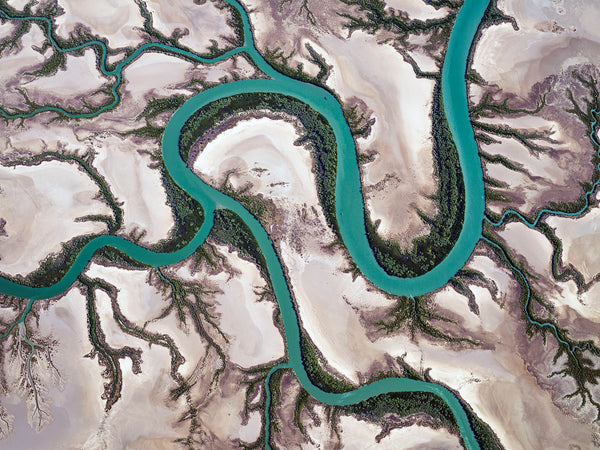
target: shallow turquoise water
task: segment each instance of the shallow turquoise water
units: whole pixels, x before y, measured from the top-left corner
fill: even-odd
[[[481,236],[485,205],[482,169],[469,118],[466,92],[465,71],[471,43],[489,0],[467,0],[461,9],[452,33],[442,76],[442,94],[448,121],[458,149],[466,193],[463,229],[452,251],[436,268],[421,276],[408,280],[388,275],[377,263],[366,237],[364,218],[364,208],[354,142],[340,105],[332,95],[324,89],[289,78],[275,71],[255,49],[247,13],[232,0],[232,4],[242,13],[245,41],[243,46],[213,61],[206,60],[183,50],[160,45],[164,49],[203,62],[213,62],[243,51],[250,55],[260,69],[273,79],[244,80],[217,86],[194,96],[175,112],[166,129],[163,138],[163,155],[167,169],[174,180],[186,191],[203,205],[206,219],[196,237],[185,247],[175,252],[166,254],[153,252],[116,236],[101,236],[86,245],[65,277],[55,285],[43,288],[31,288],[0,278],[0,291],[10,295],[31,299],[30,306],[34,300],[56,296],[70,287],[98,249],[104,246],[113,246],[143,263],[156,267],[169,265],[187,258],[204,242],[212,227],[216,207],[230,209],[239,215],[251,229],[264,255],[283,319],[290,362],[284,366],[292,367],[304,388],[317,400],[330,405],[349,405],[386,392],[426,391],[439,395],[452,409],[467,447],[479,448],[463,408],[452,393],[441,385],[402,378],[390,378],[378,381],[344,394],[325,393],[311,383],[302,363],[300,351],[300,331],[298,320],[280,262],[267,234],[258,221],[239,203],[202,182],[180,157],[178,143],[181,129],[190,116],[205,105],[220,98],[247,92],[273,92],[292,96],[308,104],[327,118],[336,136],[338,148],[338,166],[336,186],[336,211],[342,237],[352,257],[364,275],[380,288],[397,295],[421,295],[442,287],[465,264]],[[122,69],[143,51],[150,50],[157,45],[149,44],[119,65],[115,71],[107,72],[105,65],[106,49],[101,41],[84,45],[101,45],[104,49],[103,63],[105,74],[116,75],[120,85]],[[119,102],[118,91],[114,86],[115,103],[96,113],[78,115],[84,118],[99,114]],[[41,111],[20,116],[28,117]]]

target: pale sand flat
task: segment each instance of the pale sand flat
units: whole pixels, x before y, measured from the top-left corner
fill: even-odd
[[[48,448],[71,447],[81,448],[92,430],[97,430],[103,420],[105,402],[101,398],[104,380],[101,375],[102,370],[97,361],[81,357],[91,351],[91,345],[89,341],[86,314],[85,299],[77,289],[72,289],[57,302],[51,303],[47,309],[40,310],[40,326],[37,332],[42,336],[49,336],[57,342],[52,349],[52,361],[61,374],[59,382],[51,376],[55,372],[49,366],[40,371],[38,366],[34,363],[34,371],[45,399],[51,405],[47,409],[53,419],[38,433],[34,433],[28,424],[27,411],[22,397],[16,397],[17,389],[12,390],[16,394],[3,399],[2,404],[15,415],[15,432],[1,443],[8,448],[22,446],[35,449],[41,438]],[[36,342],[36,337],[29,336]],[[33,406],[29,402],[27,408]]]
[[[413,19],[422,20],[442,18],[448,14],[448,10],[445,6],[439,9],[435,9],[432,5],[429,5],[420,0],[386,0],[386,9],[392,8],[401,11],[407,12],[410,18]]]
[[[208,274],[205,266],[198,272],[191,273],[189,265],[183,265],[177,269],[177,275],[185,280],[197,282],[204,286],[210,286],[218,292],[209,297],[218,318],[219,329],[229,337],[229,342],[224,349],[228,356],[228,360],[242,368],[248,368],[269,363],[285,356],[285,348],[283,338],[273,322],[273,315],[275,311],[275,304],[268,301],[261,301],[258,293],[267,286],[258,269],[253,263],[241,258],[237,251],[231,251],[225,246],[210,241],[219,255],[225,258],[228,265],[232,268],[233,274],[223,271],[217,274]]]
[[[96,68],[96,52],[90,48],[85,50],[83,56],[66,55],[66,70],[60,70],[52,76],[36,78],[32,81],[21,83],[21,87],[25,90],[32,99],[44,99],[44,103],[59,104],[68,110],[70,106],[88,111],[81,101],[83,96],[88,101],[95,92],[113,82],[113,77],[108,78],[103,76]],[[104,101],[107,97],[103,93],[99,98]],[[94,103],[103,103],[97,99]]]
[[[181,45],[186,46],[199,53],[205,53],[212,44],[211,40],[217,41],[220,47],[229,46],[222,37],[234,38],[234,30],[227,24],[230,14],[223,10],[218,9],[212,0],[201,4],[192,0],[176,0],[167,2],[152,0],[147,2],[148,8],[152,14],[154,27],[160,32],[167,36],[171,36],[176,29],[186,30],[190,32],[179,39]]]
[[[434,81],[426,79],[418,79],[412,68],[392,46],[379,44],[375,37],[361,31],[355,31],[349,39],[342,39],[332,35],[324,35],[319,40],[319,46],[323,48],[334,70],[326,83],[344,99],[359,97],[373,113],[375,120],[371,134],[368,139],[358,139],[359,151],[366,152],[373,149],[376,153],[374,162],[363,166],[363,188],[366,193],[366,207],[370,210],[372,221],[381,220],[378,230],[381,237],[399,240],[403,246],[409,246],[413,239],[428,230],[416,213],[416,207],[428,214],[435,212],[435,201],[424,197],[436,192],[437,185],[433,175],[433,164],[430,116]]]
[[[105,178],[117,200],[123,203],[123,235],[133,232],[145,232],[140,242],[147,245],[157,242],[168,237],[171,230],[175,226],[170,206],[167,206],[167,197],[162,184],[162,177],[158,170],[149,167],[153,162],[148,154],[139,153],[139,145],[129,137],[122,137],[114,135],[98,135],[95,140],[99,143],[95,148],[97,153],[93,165],[98,168],[99,173]]]
[[[58,16],[55,20],[56,26],[55,31],[62,39],[68,39],[70,35],[80,24],[90,28],[91,32],[107,38],[111,48],[118,48],[137,45],[142,43],[142,33],[135,28],[143,28],[143,19],[135,2],[121,2],[117,0],[61,0],[60,5],[65,10],[65,14]]]
[[[505,92],[513,92],[522,97],[526,95],[533,84],[574,64],[589,62],[598,66],[600,59],[600,31],[597,26],[600,16],[600,12],[593,1],[585,0],[567,2],[525,1],[505,0],[499,2],[498,8],[515,17],[520,26],[520,31],[513,30],[512,24],[506,23],[491,27],[485,30],[476,48],[473,67],[488,82],[498,84]]]
[[[0,183],[1,189],[0,216],[6,220],[5,230],[8,236],[0,237],[0,271],[11,275],[20,274],[26,275],[38,267],[40,262],[48,255],[60,251],[63,243],[76,236],[92,233],[101,233],[106,231],[106,223],[75,220],[80,217],[91,214],[112,214],[111,210],[102,202],[95,198],[98,193],[98,186],[74,164],[56,161],[48,161],[36,166],[18,166],[10,168],[0,166]]]

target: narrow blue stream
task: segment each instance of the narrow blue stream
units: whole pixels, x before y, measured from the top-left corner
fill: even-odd
[[[502,253],[509,266],[518,274],[526,288],[525,313],[529,322],[541,328],[547,328],[551,329],[559,343],[565,345],[569,353],[575,357],[575,351],[582,351],[587,350],[597,353],[592,343],[588,342],[583,345],[574,345],[562,338],[556,325],[550,322],[541,322],[533,318],[530,313],[531,295],[531,287],[527,278],[523,272],[512,263],[505,249],[500,245],[482,235],[482,239]],[[513,216],[530,228],[536,228],[544,215],[548,215],[568,217],[576,217],[581,215],[587,211],[590,206],[590,198],[595,192],[600,183],[599,178],[584,195],[585,201],[585,205],[579,210],[575,212],[569,212],[547,209],[540,210],[534,220],[530,221],[518,211],[510,209],[504,212],[499,221],[494,221],[486,215],[485,220],[491,225],[495,227],[501,227]],[[598,122],[597,117],[598,112],[595,108],[589,112],[592,118],[590,135],[590,139],[596,148],[597,154],[600,158],[600,142],[597,141],[596,135]],[[596,167],[600,170],[600,164]]]

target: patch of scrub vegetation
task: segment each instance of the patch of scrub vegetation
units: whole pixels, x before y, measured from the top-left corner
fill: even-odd
[[[99,279],[91,279],[81,274],[78,279],[83,292],[86,297],[86,304],[89,338],[92,345],[93,349],[86,357],[93,359],[97,356],[100,364],[106,368],[103,376],[109,380],[106,384],[102,398],[106,400],[106,411],[110,410],[120,397],[121,393],[123,378],[119,360],[126,357],[131,359],[133,373],[137,374],[141,373],[141,350],[132,348],[128,346],[116,349],[107,344],[104,333],[101,327],[99,316],[96,310],[96,301],[95,290],[100,289],[109,295],[115,295],[115,291],[114,287]]]
[[[305,428],[302,422],[302,411],[307,410],[310,415],[314,417],[314,412],[311,407],[310,396],[308,392],[303,388],[301,387],[296,397],[293,417],[293,421],[294,425],[298,428],[302,435],[309,438]]]
[[[169,272],[165,269],[155,268],[151,271],[149,280],[169,301],[168,306],[162,310],[159,316],[151,321],[158,321],[168,316],[171,312],[175,312],[180,323],[185,326],[189,317],[196,331],[215,352],[220,361],[212,377],[210,385],[211,389],[217,386],[219,379],[226,369],[227,359],[221,345],[217,342],[217,338],[228,343],[228,339],[218,327],[213,316],[210,311],[211,305],[204,301],[205,297],[215,293],[197,283],[184,281]],[[178,387],[171,392],[171,397],[175,400],[188,392],[191,387],[189,381],[179,383]],[[197,266],[202,262],[202,254],[198,254],[193,264]],[[216,339],[208,330],[209,326],[217,337]]]
[[[379,330],[389,334],[393,333],[402,328],[408,328],[412,339],[414,340],[418,332],[430,337],[448,342],[452,342],[457,343],[462,342],[474,345],[477,343],[467,338],[452,336],[441,331],[434,327],[431,322],[436,321],[449,322],[453,321],[436,313],[433,306],[429,300],[429,295],[417,297],[395,297],[397,300],[396,305],[387,313],[385,318],[380,320],[375,323]]]
[[[123,251],[111,246],[106,246],[99,249],[93,256],[93,261],[102,265],[108,266],[125,267],[131,269],[136,269],[141,270],[151,267],[136,260]]]
[[[101,235],[93,234],[89,234],[76,237],[62,244],[62,248],[58,253],[47,256],[41,263],[39,267],[25,277],[21,275],[10,276],[2,273],[2,277],[26,286],[39,287],[46,287],[51,286],[59,282],[66,274],[74,263],[82,249],[91,241]]]
[[[516,164],[504,156],[499,154],[490,154],[480,149],[479,153],[482,159],[489,162],[493,164],[500,164],[510,170],[523,173],[529,176],[529,174],[526,169]],[[497,141],[492,139],[491,141],[487,140],[486,139],[485,143],[500,143]],[[483,137],[479,140],[482,141],[487,138]]]
[[[484,176],[484,192],[486,203],[487,205],[491,202],[506,203],[510,203],[515,200],[508,194],[494,189],[495,188],[508,188],[508,184],[499,180],[493,178]]]
[[[425,413],[430,418],[424,421],[426,425],[435,428],[443,427],[455,434],[460,432],[452,410],[443,399],[435,394],[427,392],[392,392],[372,397],[362,402],[340,408],[343,412],[354,415],[358,418],[375,422],[381,422],[386,420],[386,416],[390,414],[398,415],[404,418],[416,418]],[[501,450],[502,447],[498,438],[489,426],[479,419],[468,404],[459,397],[456,392],[453,392],[465,411],[476,438],[482,450]],[[435,383],[428,374],[429,368],[421,375],[398,357],[397,361],[402,368],[401,376],[411,379]],[[394,372],[388,373],[382,372],[373,378],[372,381],[400,375]],[[386,435],[382,433],[381,438]]]
[[[204,221],[204,210],[199,202],[187,193],[175,182],[166,169],[162,155],[161,150],[159,149],[152,152],[148,151],[142,152],[149,156],[152,161],[149,167],[160,171],[163,185],[167,196],[167,205],[171,208],[175,224],[168,238],[150,246],[150,249],[158,252],[165,253],[173,252],[182,248],[190,242],[196,235],[200,229]]]
[[[343,26],[351,32],[357,30],[363,30],[371,34],[384,30],[393,32],[401,36],[400,40],[403,41],[410,34],[417,34],[432,33],[430,40],[437,42],[441,38],[447,40],[450,34],[452,25],[455,19],[459,5],[445,4],[451,10],[447,15],[441,18],[423,20],[417,19],[410,19],[406,12],[388,10],[386,2],[382,0],[340,0],[345,4],[349,6],[357,6],[362,15],[355,15],[345,12],[339,14],[349,21]],[[434,7],[439,8],[440,6],[433,4]]]
[[[584,277],[577,269],[570,264],[566,267],[563,267],[562,258],[563,245],[561,240],[556,235],[555,231],[546,223],[540,221],[536,228],[542,232],[550,242],[553,248],[552,259],[552,274],[555,279],[560,282],[566,282],[570,280],[574,281],[577,286],[579,294],[586,291],[591,287],[595,280],[590,281],[590,283],[586,285]]]
[[[251,214],[263,223],[268,222],[270,218],[270,213],[273,209],[269,207],[269,201],[265,199],[261,194],[255,195],[247,194],[247,192],[251,186],[249,185],[239,190],[235,190],[229,181],[230,176],[236,171],[231,169],[227,174],[220,188],[220,191],[242,204]]]
[[[388,414],[396,414],[402,417],[405,417],[417,414],[425,414],[429,416],[433,419],[429,425],[434,428],[438,428],[444,426],[454,433],[458,432],[458,427],[451,409],[444,401],[434,394],[423,392],[393,392],[372,397],[359,403],[343,407],[346,413],[355,415],[360,418],[375,422],[382,420]]]
[[[358,403],[342,407],[332,407],[335,411],[330,412],[332,429],[337,432],[337,422],[340,413],[352,414],[358,418],[374,422],[385,421],[388,414],[394,414],[406,419],[411,416],[427,414],[432,420],[427,421],[427,425],[435,428],[444,427],[453,433],[458,433],[459,429],[452,411],[445,401],[435,394],[424,392],[392,392],[373,397]],[[344,393],[356,389],[351,384],[333,376],[322,368],[322,358],[307,336],[301,335],[302,360],[312,383],[326,392]],[[503,449],[497,437],[489,427],[477,417],[469,406],[456,395],[465,410],[476,437],[482,449]],[[399,358],[399,363],[403,369],[401,374],[393,372],[382,372],[375,375],[370,382],[391,377],[402,377],[435,383],[429,376],[427,372],[422,376]],[[304,428],[300,421],[302,410],[306,408],[311,412],[311,402],[307,392],[302,387],[295,401],[294,423],[304,435]]]
[[[479,307],[476,301],[476,297],[471,288],[471,285],[477,285],[487,289],[495,300],[497,299],[498,288],[494,282],[485,277],[483,273],[474,269],[462,269],[449,281],[449,285],[459,294],[465,296],[468,300],[468,304],[470,311],[479,316]]]
[[[270,433],[279,433],[281,430],[279,421],[276,414],[277,407],[281,404],[282,394],[282,380],[286,371],[282,369],[276,371],[270,376],[266,388],[271,392],[271,400],[269,408],[270,424],[266,424],[270,427]]]
[[[346,381],[336,377],[327,372],[323,367],[325,361],[307,335],[301,331],[300,341],[302,362],[309,378],[314,385],[327,392],[338,393],[342,393],[349,392],[355,389],[355,386]]]
[[[214,225],[210,235],[216,242],[224,244],[237,249],[240,253],[248,258],[256,264],[264,278],[270,284],[270,279],[265,258],[251,230],[241,218],[237,214],[232,211],[224,209],[218,209],[215,213]]]
[[[25,74],[34,77],[48,77],[53,75],[57,73],[59,69],[62,70],[66,70],[66,58],[65,54],[54,49],[52,55],[42,66],[31,72],[28,72]],[[46,50],[43,45],[39,51],[42,53]]]
[[[244,42],[243,21],[240,13],[233,5],[225,2],[214,5],[219,9],[230,13],[230,17],[227,21],[227,25],[231,27],[234,31],[234,37],[225,37],[226,42],[230,45],[224,48],[219,48],[217,40],[211,39],[211,45],[207,53],[198,55],[204,58],[216,58],[235,48],[242,46]],[[178,48],[194,53],[189,47],[182,45],[179,41],[185,32],[178,28],[174,30],[170,36],[167,36],[154,27],[152,14],[148,9],[144,0],[135,0],[141,15],[144,20],[144,24],[142,30],[149,42],[157,42],[166,45]],[[185,58],[186,55],[180,55]]]
[[[153,98],[149,100],[146,106],[136,119],[136,121],[141,119],[152,120],[162,113],[177,110],[186,100],[186,96],[181,94],[177,94],[163,98]]]
[[[267,48],[263,56],[269,65],[281,73],[297,80],[317,85],[325,89],[334,94],[331,90],[325,83],[331,72],[332,67],[326,63],[324,57],[317,52],[309,43],[305,43],[305,47],[310,56],[309,61],[314,64],[319,68],[318,74],[314,77],[308,74],[304,71],[304,67],[302,63],[298,63],[296,67],[291,67],[289,61],[295,55],[295,50],[292,50],[287,56],[280,47],[271,48]]]

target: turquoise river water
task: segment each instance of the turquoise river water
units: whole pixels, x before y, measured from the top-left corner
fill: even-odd
[[[442,287],[465,264],[481,237],[485,206],[483,176],[478,151],[469,117],[465,74],[470,47],[489,0],[466,0],[457,17],[451,36],[442,72],[442,95],[448,122],[458,149],[465,187],[465,216],[462,230],[456,243],[446,258],[430,272],[416,278],[402,279],[388,275],[377,263],[367,240],[364,219],[364,209],[355,144],[341,107],[336,98],[325,89],[284,76],[269,65],[255,48],[249,18],[243,7],[233,0],[228,0],[242,15],[244,30],[244,45],[215,59],[206,59],[185,50],[160,44],[145,44],[110,72],[106,66],[107,49],[101,41],[92,41],[73,48],[61,48],[53,37],[52,24],[48,19],[37,17],[13,18],[1,11],[2,16],[9,19],[45,22],[50,41],[59,51],[68,52],[91,46],[100,46],[103,73],[117,77],[112,90],[114,102],[93,113],[69,114],[57,107],[45,107],[32,112],[13,115],[0,108],[0,113],[6,117],[30,117],[45,111],[54,111],[74,117],[92,117],[116,105],[120,100],[117,89],[122,82],[122,69],[143,52],[160,49],[203,63],[214,63],[241,52],[246,52],[260,69],[272,79],[243,80],[220,85],[202,92],[190,99],[175,112],[165,130],[162,145],[163,158],[170,176],[189,194],[201,203],[205,211],[205,221],[195,238],[182,249],[171,253],[157,253],[139,246],[122,238],[110,235],[97,237],[83,248],[71,268],[59,282],[51,286],[38,288],[25,286],[0,277],[0,292],[30,300],[29,307],[20,320],[11,327],[5,336],[26,316],[35,300],[53,297],[67,290],[85,268],[96,251],[105,246],[115,247],[144,264],[159,267],[176,263],[190,256],[206,239],[212,229],[215,209],[224,208],[237,213],[251,229],[265,257],[284,325],[289,362],[273,369],[269,375],[283,367],[293,369],[303,387],[318,401],[332,405],[349,405],[383,393],[421,391],[434,393],[441,397],[452,409],[467,449],[480,448],[464,411],[454,394],[441,385],[404,378],[391,378],[380,380],[343,394],[325,392],[312,384],[302,363],[300,348],[300,330],[297,316],[281,265],[269,236],[257,220],[238,202],[207,185],[193,173],[179,155],[179,135],[184,124],[198,109],[215,100],[240,93],[257,92],[281,93],[301,100],[326,117],[336,136],[338,156],[336,188],[336,211],[342,237],[352,257],[364,275],[382,289],[393,294],[413,296],[427,293]],[[267,389],[267,405],[271,399]],[[270,423],[267,407],[266,422]]]

